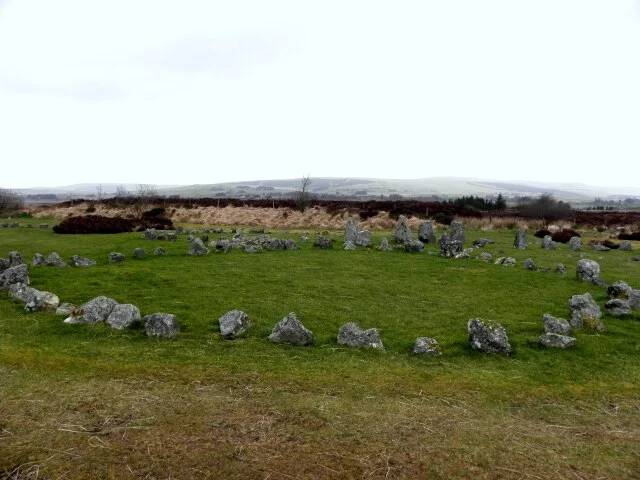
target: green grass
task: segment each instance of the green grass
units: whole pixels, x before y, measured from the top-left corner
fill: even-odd
[[[38,468],[41,477],[95,478],[341,478],[633,478],[640,469],[640,314],[624,319],[605,317],[606,333],[577,332],[577,348],[565,351],[546,350],[537,345],[544,312],[567,318],[570,295],[590,292],[603,308],[607,292],[573,278],[579,254],[562,245],[555,251],[512,249],[513,232],[468,232],[467,243],[481,236],[499,241],[484,250],[516,257],[518,266],[511,268],[480,262],[374,250],[344,251],[322,251],[305,244],[297,251],[216,254],[189,258],[184,235],[175,243],[142,240],[139,234],[59,236],[43,229],[0,229],[0,257],[18,249],[28,261],[36,253],[94,257],[99,265],[89,268],[30,268],[32,285],[78,305],[101,294],[139,307],[143,315],[164,311],[177,315],[183,333],[174,341],[148,339],[142,330],[115,331],[105,326],[66,325],[52,313],[24,313],[19,302],[0,298],[0,473]],[[473,316],[498,322],[506,328],[515,353],[508,358],[474,352],[467,343],[466,323]],[[585,248],[583,253],[600,263],[605,281],[621,280],[640,288],[640,263],[630,261],[635,252],[594,252]],[[272,345],[266,339],[274,324],[292,311],[316,337],[314,346],[301,348]],[[350,321],[380,330],[386,351],[349,350],[335,341],[339,326]],[[225,342],[217,333],[217,318],[234,307],[248,313],[254,325],[241,339]],[[417,358],[410,353],[417,336],[436,337],[445,354],[438,358]],[[529,256],[539,265],[567,264],[569,275],[526,271],[521,264]],[[170,253],[165,257],[130,258],[135,247],[144,247],[150,255],[159,244]],[[114,250],[129,256],[123,264],[108,264],[107,257]]]

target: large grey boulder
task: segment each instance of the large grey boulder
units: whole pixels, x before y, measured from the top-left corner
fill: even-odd
[[[544,314],[543,317],[544,324],[544,328],[546,333],[553,333],[562,335],[566,335],[570,334],[573,330],[570,323],[566,320],[561,318],[556,318],[549,314]]]
[[[600,267],[598,263],[592,260],[583,258],[578,261],[576,269],[576,275],[579,280],[590,282],[596,284],[601,283],[600,274]]]
[[[581,249],[582,245],[582,241],[580,237],[574,236],[569,239],[568,245],[569,243],[569,250],[572,251],[577,251]]]
[[[509,355],[512,351],[506,331],[501,325],[493,322],[486,322],[479,318],[469,319],[467,326],[469,337],[469,341],[473,349],[488,353],[492,353]]]
[[[358,229],[356,225],[355,219],[352,217],[348,217],[345,228],[344,243],[349,241],[355,244],[356,236],[357,238]]]
[[[422,253],[424,250],[424,245],[421,241],[417,240],[410,240],[412,241],[405,242],[405,251],[406,251],[410,253]]]
[[[118,303],[114,300],[105,296],[99,296],[85,303],[72,313],[64,322],[68,324],[84,324],[93,325],[105,321],[111,313]]]
[[[605,309],[609,315],[616,316],[622,316],[631,315],[633,312],[628,300],[618,298],[607,300],[605,305]]]
[[[11,251],[8,258],[9,260],[9,265],[10,267],[17,266],[22,264],[26,264],[22,256],[19,252],[15,251]]]
[[[433,225],[431,221],[423,221],[419,226],[418,235],[418,239],[425,244],[435,244],[436,242],[435,231],[434,233]]]
[[[30,280],[28,274],[28,268],[26,264],[22,264],[13,267],[9,267],[0,274],[0,289],[8,289],[11,284],[22,283],[28,285],[30,284]]]
[[[553,238],[549,235],[545,235],[543,239],[542,244],[542,248],[545,249],[556,249],[556,243],[551,239]]]
[[[180,332],[180,329],[175,315],[166,313],[153,313],[155,314],[148,315],[142,318],[147,336],[161,338],[176,338]]]
[[[139,324],[141,320],[140,310],[135,305],[129,304],[118,304],[113,309],[106,319],[107,324],[116,329],[125,329]]]
[[[573,346],[576,342],[576,338],[560,334],[554,333],[547,333],[539,337],[539,343],[544,346],[550,348],[556,348],[565,349]]]
[[[356,323],[348,323],[341,326],[337,336],[337,340],[339,344],[354,348],[368,347],[376,349],[384,349],[378,330],[374,327],[363,331]]]
[[[109,255],[109,261],[112,263],[120,263],[124,261],[126,257],[122,254],[118,252],[111,252]]]
[[[442,351],[438,343],[435,339],[427,337],[418,337],[414,343],[413,352],[414,354],[426,356],[442,356]]]
[[[60,302],[58,297],[53,293],[44,291],[40,291],[25,284],[21,283],[16,283],[9,286],[9,296],[24,303],[26,311],[33,311],[56,310]]]
[[[311,344],[314,338],[313,333],[309,330],[297,319],[297,318],[294,312],[290,313],[276,324],[268,338],[272,343],[285,344],[297,346],[305,346]]]
[[[210,251],[204,244],[200,238],[194,238],[187,252],[188,255],[196,256],[209,255]]]
[[[394,232],[393,236],[393,240],[397,243],[406,243],[412,240],[412,236],[411,231],[408,225],[406,217],[404,215],[400,215],[396,223]]]
[[[313,244],[313,248],[314,247],[322,249],[332,249],[333,247],[333,239],[320,235],[318,235]]]
[[[45,262],[47,266],[64,267],[68,267],[68,265],[61,257],[57,252],[52,252],[51,254],[46,257]]]
[[[464,245],[465,239],[465,235],[464,228],[462,222],[456,221],[452,221],[450,225],[449,232],[449,237],[451,241],[456,241],[460,242],[460,245]]]
[[[521,228],[517,230],[514,241],[514,248],[517,249],[526,249],[528,244],[526,236],[526,230],[522,228]]]
[[[571,313],[571,322],[572,327],[577,329],[582,328],[590,328],[598,332],[605,331],[605,326],[601,321],[602,313],[599,307],[592,297],[590,293],[586,293],[581,295],[573,295],[569,301],[569,305]]]
[[[235,309],[226,313],[218,319],[220,334],[226,339],[235,339],[249,328],[251,324],[249,317],[245,312]]]
[[[87,267],[94,266],[96,265],[96,261],[92,259],[85,258],[80,256],[75,255],[71,257],[71,260],[73,265],[79,267]]]

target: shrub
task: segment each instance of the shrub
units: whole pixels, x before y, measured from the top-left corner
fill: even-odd
[[[548,235],[551,235],[551,233],[549,230],[545,229],[540,229],[534,233],[534,236],[538,238],[543,238]]]

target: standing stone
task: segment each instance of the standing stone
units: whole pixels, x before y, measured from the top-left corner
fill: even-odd
[[[45,261],[46,265],[50,266],[61,267],[68,267],[68,265],[60,256],[57,252],[52,252],[51,254],[46,257]]]
[[[9,254],[9,266],[12,267],[23,264],[25,264],[24,260],[22,256],[19,252],[15,251],[11,251]]]
[[[543,239],[542,246],[543,249],[555,249],[557,248],[555,243],[550,235],[546,235]]]
[[[526,230],[522,228],[521,228],[517,230],[516,235],[514,241],[514,248],[517,249],[526,249],[528,244],[526,236]]]
[[[544,324],[544,328],[546,333],[553,333],[563,335],[567,335],[572,332],[572,328],[570,324],[567,320],[560,318],[556,318],[549,314],[544,314],[543,317]]]
[[[422,253],[424,250],[424,245],[421,241],[417,240],[412,240],[405,243],[405,250],[409,253]]]
[[[32,265],[35,267],[39,267],[44,266],[46,265],[46,261],[45,257],[41,254],[40,253],[36,253],[33,257]]]
[[[469,319],[467,327],[470,343],[472,348],[486,353],[492,353],[509,355],[512,350],[506,331],[501,325],[491,322],[485,322],[479,318]]]
[[[74,255],[71,259],[73,265],[79,267],[87,267],[94,266],[96,265],[96,261],[92,259],[88,259],[83,257]]]
[[[380,242],[378,249],[382,251],[390,251],[392,250],[386,237],[383,237]]]
[[[587,327],[599,332],[604,331],[605,327],[601,320],[602,314],[599,307],[592,297],[590,293],[586,293],[582,295],[573,295],[569,301],[569,305],[571,313],[571,320],[570,322],[573,328],[583,328]]]
[[[366,230],[360,230],[359,232],[358,230],[356,237],[355,242],[354,242],[356,246],[367,247],[365,248],[371,247],[372,243],[371,236],[370,232]]]
[[[431,221],[423,221],[419,226],[418,239],[425,244],[435,244],[436,242],[435,231],[434,233],[433,225]]]
[[[576,271],[576,275],[579,280],[586,281],[596,284],[601,283],[600,276],[600,267],[598,263],[592,260],[586,259],[580,259],[577,263]]]
[[[616,316],[622,316],[631,315],[633,312],[628,300],[617,298],[608,300],[605,305],[605,309],[609,315]]]
[[[150,337],[167,338],[176,338],[180,332],[180,329],[175,315],[164,313],[155,313],[144,317],[143,316],[142,322],[144,323],[146,335]]]
[[[30,284],[30,280],[28,274],[28,268],[26,264],[23,264],[12,267],[9,267],[0,274],[0,290],[7,290],[10,285],[17,283],[22,283],[28,285]]]
[[[30,287],[22,283],[16,283],[9,286],[9,296],[24,303],[25,303],[25,310],[29,312],[33,311],[56,310],[59,305],[59,298],[54,294],[50,292],[42,291]]]
[[[428,356],[442,356],[442,351],[438,343],[435,339],[427,337],[418,337],[414,343],[413,352],[414,354]]]
[[[550,348],[557,348],[564,349],[568,348],[572,346],[576,343],[576,338],[560,334],[554,333],[547,333],[539,337],[539,343],[544,346]]]
[[[204,244],[200,238],[194,238],[192,241],[187,253],[189,255],[195,256],[208,255],[210,251]]]
[[[446,232],[444,232],[441,237],[439,241],[440,250],[440,254],[444,257],[450,258],[454,258],[463,251],[462,244],[460,241],[454,240],[450,240]]]
[[[84,324],[93,325],[106,320],[118,303],[114,300],[105,296],[99,296],[85,303],[73,313],[63,322],[69,324]]]
[[[537,270],[537,267],[533,260],[531,258],[527,258],[523,263],[524,268],[528,270],[533,270],[533,271]]]
[[[124,329],[138,324],[141,320],[140,310],[135,305],[129,304],[117,304],[106,319],[107,324],[116,329]]]
[[[582,245],[582,241],[580,237],[574,236],[569,239],[568,245],[569,243],[569,250],[572,251],[576,251],[580,250]]]
[[[337,336],[337,340],[339,344],[354,348],[368,347],[376,349],[384,349],[378,330],[374,327],[363,331],[356,323],[348,323],[341,326]]]
[[[272,343],[285,344],[297,346],[305,346],[311,344],[314,338],[313,333],[309,330],[297,319],[297,318],[294,312],[290,313],[276,324],[268,338]]]
[[[406,217],[404,215],[400,215],[396,223],[396,224],[393,236],[393,240],[397,243],[406,243],[412,240],[412,236],[411,231],[409,226],[408,226]]]
[[[632,250],[632,246],[630,242],[631,241],[626,240],[624,241],[622,241],[619,247],[619,250],[627,251],[631,251]]]
[[[146,255],[145,249],[137,247],[139,248],[135,248],[133,252],[133,258],[144,258]]]
[[[352,216],[347,219],[345,230],[344,239],[344,243],[349,241],[355,244],[356,239],[358,231],[355,220]]]
[[[109,256],[109,261],[112,263],[119,263],[124,261],[126,257],[122,254],[117,252],[111,252]]]
[[[459,241],[461,246],[464,245],[465,240],[465,236],[464,229],[462,222],[456,221],[452,221],[450,225],[449,231],[450,241]]]
[[[218,319],[220,334],[226,339],[235,339],[249,328],[251,324],[249,317],[245,312],[236,309],[226,313]]]

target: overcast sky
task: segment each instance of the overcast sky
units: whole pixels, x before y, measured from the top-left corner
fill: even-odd
[[[453,176],[516,180],[571,181],[600,185],[637,186],[640,175],[640,0],[454,0],[378,1],[104,0],[0,0],[0,187],[9,188],[94,183],[186,184],[265,179],[331,176],[335,177],[410,178]]]

